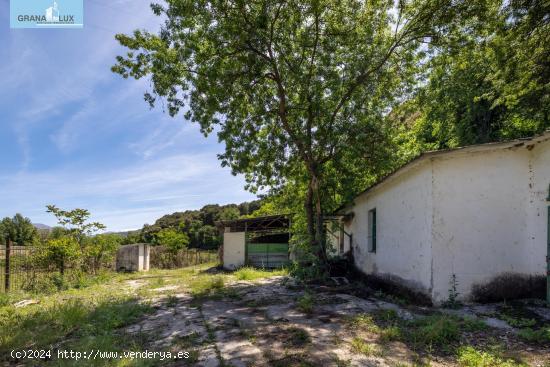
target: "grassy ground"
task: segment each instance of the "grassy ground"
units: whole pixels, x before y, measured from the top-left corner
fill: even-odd
[[[326,365],[328,355],[333,366],[376,365],[383,367],[457,366],[464,367],[523,367],[527,366],[550,367],[550,345],[547,326],[531,320],[529,314],[521,314],[511,309],[502,310],[502,316],[521,331],[517,336],[490,328],[477,319],[442,314],[434,310],[425,310],[421,318],[406,319],[396,310],[376,308],[368,312],[346,307],[346,300],[316,288],[304,289],[299,286],[275,286],[263,279],[288,273],[284,270],[266,271],[250,268],[243,268],[231,273],[212,271],[208,265],[174,270],[153,270],[147,273],[122,274],[108,273],[64,283],[61,291],[50,293],[15,293],[0,297],[0,366],[18,363],[25,365],[82,366],[169,366],[192,365],[210,349],[221,366],[230,366],[223,358],[246,347],[251,352],[257,351],[262,360],[251,365],[286,366],[313,366]],[[49,361],[23,359],[16,361],[9,356],[11,351],[31,350],[116,351],[130,351],[159,350],[155,343],[166,336],[161,336],[175,324],[178,331],[198,327],[197,332],[173,339],[167,350],[188,350],[191,357],[181,361],[137,360],[112,358],[80,361],[58,358],[55,353]],[[30,298],[37,304],[16,308],[13,303]],[[223,350],[224,345],[240,345],[234,351]],[[269,316],[270,310],[286,317]],[[361,300],[374,306],[376,300]],[[138,331],[128,331],[137,324]],[[155,321],[164,317],[165,324]]]
[[[155,297],[162,294],[169,304],[171,293],[184,291],[190,293],[197,298],[221,295],[226,283],[231,280],[257,280],[267,276],[284,274],[284,271],[267,272],[249,268],[243,268],[232,274],[211,274],[205,271],[214,264],[205,265],[175,270],[153,270],[145,274],[128,274],[106,273],[74,283],[68,283],[63,286],[72,288],[57,292],[27,293],[20,291],[7,294],[0,294],[0,365],[5,361],[14,361],[10,356],[12,350],[27,350],[56,349],[80,351],[98,350],[113,351],[141,351],[154,337],[154,333],[130,336],[121,331],[122,327],[129,325],[155,310]],[[87,361],[83,364],[118,366],[128,365],[128,360],[118,360],[110,361],[103,360],[95,362]],[[54,357],[52,363],[56,365],[82,365],[82,361],[58,360]],[[18,308],[14,306],[17,301],[32,299],[36,304]],[[44,362],[22,361],[23,363],[40,365]],[[137,365],[149,365],[142,362]]]

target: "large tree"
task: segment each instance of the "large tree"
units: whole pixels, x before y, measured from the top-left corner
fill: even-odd
[[[22,246],[32,244],[38,237],[38,233],[36,229],[29,218],[25,217],[18,213],[13,218],[5,217],[0,223],[0,239],[1,239],[0,244],[2,245],[6,244],[1,242],[11,241],[17,245]]]
[[[456,29],[454,36],[458,41],[440,48],[428,64],[428,81],[418,94],[416,110],[418,137],[420,141],[429,144],[428,148],[437,149],[530,136],[550,128],[550,2],[539,0],[492,0],[490,5],[466,26]]]
[[[125,57],[119,56],[113,70],[125,77],[151,77],[152,92],[144,96],[152,106],[160,96],[172,116],[184,109],[186,119],[199,123],[204,134],[217,130],[219,139],[225,143],[225,153],[218,157],[236,173],[245,173],[252,189],[260,187],[279,187],[298,176],[306,182],[304,198],[308,232],[318,254],[324,256],[322,245],[322,221],[323,207],[321,191],[329,173],[337,172],[346,159],[360,158],[365,166],[373,165],[376,154],[386,145],[380,124],[393,101],[407,93],[402,82],[410,81],[416,65],[423,56],[421,44],[441,40],[471,2],[446,0],[371,0],[269,0],[257,1],[227,0],[168,0],[165,5],[151,5],[154,12],[165,17],[166,21],[158,35],[138,30],[131,35],[117,34],[118,41],[130,50]]]
[[[47,205],[46,207],[48,213],[52,213],[56,218],[59,224],[65,229],[66,233],[71,235],[80,245],[83,250],[85,237],[90,236],[99,231],[107,228],[103,223],[89,221],[90,213],[87,209],[82,209],[78,208],[70,210],[63,210],[53,205]]]

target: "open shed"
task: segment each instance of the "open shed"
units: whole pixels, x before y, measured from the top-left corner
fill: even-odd
[[[287,216],[282,215],[260,217],[215,222],[223,235],[223,243],[221,253],[221,258],[223,263],[223,267],[227,269],[235,269],[241,266],[248,265],[264,268],[277,268],[286,265],[289,261],[289,238],[290,240],[289,228],[290,222]]]

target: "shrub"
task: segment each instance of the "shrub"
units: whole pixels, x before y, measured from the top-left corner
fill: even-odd
[[[526,298],[537,298],[544,299],[546,290],[546,278],[543,276],[531,276],[522,274],[510,273],[504,273],[495,277],[490,281],[486,283],[473,285],[472,290],[472,300],[476,302],[487,303]]]
[[[51,239],[45,243],[43,251],[39,252],[34,260],[43,266],[47,266],[52,263],[62,275],[66,268],[79,259],[82,255],[80,246],[76,240],[72,237],[63,237],[56,239]]]
[[[185,233],[174,230],[175,229],[166,228],[159,231],[156,235],[156,240],[157,244],[164,246],[169,250],[173,252],[177,252],[177,251],[187,247],[189,243],[189,237]]]
[[[122,237],[114,234],[100,234],[93,237],[86,238],[84,242],[84,249],[85,263],[89,269],[96,273],[102,268],[111,268],[116,254],[116,252],[122,241]]]

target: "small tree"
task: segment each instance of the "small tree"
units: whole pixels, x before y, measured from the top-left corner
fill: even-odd
[[[189,238],[185,233],[179,232],[175,230],[166,228],[168,229],[164,229],[157,233],[156,238],[156,242],[160,245],[164,246],[168,249],[173,252],[177,252],[179,250],[187,247],[189,243]]]
[[[85,255],[94,273],[98,271],[104,263],[112,260],[118,247],[122,244],[123,238],[115,234],[100,234],[90,238],[86,242],[85,251]]]
[[[68,231],[77,242],[83,249],[83,241],[86,236],[90,236],[97,231],[105,229],[106,226],[98,222],[88,222],[91,213],[87,210],[78,208],[68,211],[63,210],[58,208],[54,205],[47,205],[47,212],[52,213],[57,219],[59,224]]]
[[[63,237],[56,239],[52,239],[46,242],[45,246],[45,250],[41,258],[41,259],[46,265],[53,264],[63,276],[67,265],[70,261],[74,261],[80,258],[82,254],[78,243],[73,237]]]
[[[152,4],[154,13],[167,19],[159,34],[138,30],[131,35],[117,34],[116,39],[129,50],[125,56],[119,56],[112,70],[124,77],[151,77],[152,93],[145,93],[145,100],[152,105],[162,97],[171,116],[184,109],[187,120],[199,123],[203,133],[217,132],[219,140],[225,143],[225,152],[219,155],[223,166],[230,166],[234,174],[243,173],[253,191],[267,187],[279,189],[292,180],[302,181],[308,241],[319,257],[326,260],[323,241],[323,189],[332,176],[352,158],[360,165],[375,169],[378,155],[387,145],[383,122],[388,110],[406,94],[418,65],[424,57],[425,44],[440,40],[453,28],[453,22],[475,2],[442,0],[394,1],[325,0],[321,1],[249,1],[167,1],[167,5]]]

